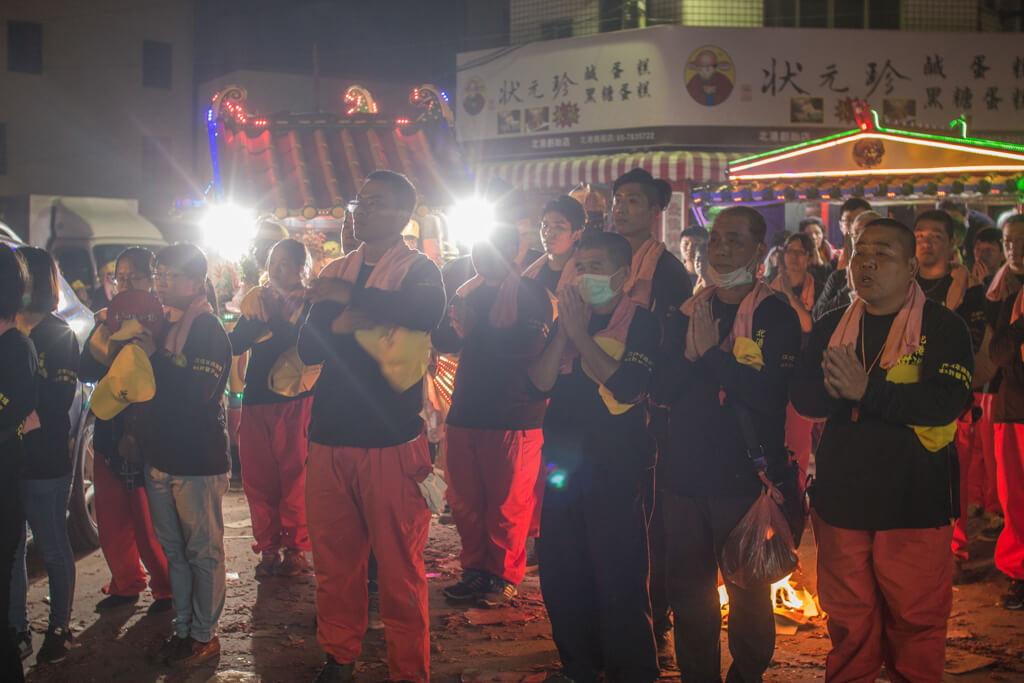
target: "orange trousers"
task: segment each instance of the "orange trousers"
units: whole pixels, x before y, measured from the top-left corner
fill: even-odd
[[[129,490],[108,466],[102,454],[95,452],[93,462],[94,503],[101,549],[111,572],[111,580],[103,589],[104,594],[128,596],[143,592],[147,584],[147,569],[149,573],[149,584],[154,599],[171,598],[171,590],[166,557],[153,529],[145,487],[140,485]]]
[[[429,682],[429,625],[427,584],[423,558],[431,514],[416,484],[432,471],[426,437],[422,435],[411,442],[387,448],[332,447],[311,442],[307,466],[306,499],[308,526],[317,581],[318,640],[323,650],[343,664],[357,660],[367,626],[367,566],[371,545],[379,566],[378,578],[381,616],[384,623],[390,678],[421,683]]]
[[[543,437],[541,429],[507,431],[465,428],[449,425],[447,431],[448,498],[462,544],[460,560],[463,569],[482,570],[517,585],[523,580],[526,564],[525,542],[536,507],[535,496]]]
[[[1013,580],[1024,580],[1024,423],[997,423],[995,427],[996,431],[996,453],[999,499],[1005,515],[1005,525],[998,538],[994,556],[996,567]]]
[[[881,531],[862,531],[837,528],[826,523],[814,512],[812,518],[817,546],[817,575],[819,599],[828,616],[828,631],[833,645],[826,661],[826,681],[869,683],[876,680],[884,663],[891,682],[941,682],[944,668],[947,620],[952,606],[952,555],[949,550],[952,533],[952,526],[929,529],[900,529]]]

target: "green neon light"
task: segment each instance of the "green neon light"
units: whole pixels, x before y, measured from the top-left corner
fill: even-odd
[[[960,119],[951,122],[951,126],[955,126],[958,122],[962,124],[963,137],[958,138],[887,128],[878,125],[878,115],[876,111],[872,110],[875,120],[877,132],[903,136],[912,138],[1007,151],[1024,154],[1024,146],[996,141],[966,137],[966,122]],[[863,131],[858,128],[853,130],[824,137],[790,146],[737,159],[729,163],[730,167],[783,154],[797,150],[815,146],[847,136],[851,136],[871,131]]]

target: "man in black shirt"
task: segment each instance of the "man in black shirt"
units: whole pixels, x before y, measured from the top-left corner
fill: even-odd
[[[645,397],[651,377],[660,330],[651,313],[635,305],[623,292],[632,254],[627,240],[615,234],[592,231],[584,234],[576,258],[578,284],[562,290],[559,297],[559,316],[547,347],[528,372],[535,388],[551,396],[543,426],[547,479],[538,544],[541,587],[566,677],[579,683],[598,681],[603,671],[608,680],[642,683],[659,678],[652,625],[648,589],[647,517],[655,446],[646,429]]]
[[[962,319],[941,305],[927,300],[915,279],[918,265],[913,231],[892,219],[875,219],[858,236],[850,267],[857,298],[847,309],[830,313],[815,326],[791,389],[793,405],[807,418],[828,418],[817,452],[817,478],[813,495],[815,537],[818,544],[818,589],[823,608],[828,612],[832,649],[825,664],[827,680],[875,680],[884,662],[891,679],[919,681],[942,679],[947,621],[952,603],[951,519],[957,515],[954,440],[957,418],[969,399],[973,358],[970,337]]]
[[[447,445],[448,498],[462,544],[460,559],[464,572],[460,581],[443,589],[448,599],[462,601],[480,600],[488,606],[499,606],[511,600],[526,571],[525,541],[535,505],[534,491],[540,465],[545,400],[528,389],[527,367],[543,351],[553,309],[545,288],[537,281],[521,277],[514,263],[519,235],[513,226],[501,226],[473,247],[472,256],[477,275],[457,291],[446,319],[432,337],[434,347],[441,353],[461,352],[447,422]]]
[[[371,543],[379,564],[380,611],[385,624],[391,680],[425,682],[429,676],[429,626],[423,554],[431,515],[418,486],[433,474],[421,417],[423,376],[429,351],[426,333],[436,327],[444,311],[445,297],[439,270],[426,256],[407,247],[400,235],[416,205],[415,189],[404,176],[384,170],[369,175],[354,204],[355,237],[363,242],[357,250],[328,265],[311,286],[312,307],[298,337],[297,351],[306,365],[324,363],[315,387],[309,431],[310,451],[307,463],[307,519],[317,578],[318,641],[327,654],[327,662],[316,681],[351,681],[367,625],[367,571]]]
[[[669,311],[675,311],[692,293],[692,282],[683,265],[654,235],[660,232],[662,216],[671,199],[671,188],[667,181],[655,178],[643,168],[633,168],[614,182],[612,215],[615,231],[629,241],[633,253],[630,271],[624,290],[634,303],[651,311],[662,328]],[[672,664],[671,616],[666,593],[664,524],[660,513],[655,506],[650,527],[651,573],[650,583],[655,634],[658,644],[659,660],[664,667]],[[660,450],[664,449],[667,420],[665,410],[652,405],[649,409],[649,428]]]
[[[754,438],[766,455],[772,474],[788,463],[784,432],[788,382],[800,345],[800,324],[790,305],[754,276],[766,253],[764,217],[750,207],[731,207],[717,215],[709,235],[707,276],[710,285],[688,301],[666,329],[666,344],[675,347],[659,375],[657,401],[670,407],[668,445],[659,462],[660,490],[668,544],[668,593],[674,616],[676,658],[684,680],[718,680],[720,676],[720,642],[721,620],[717,587],[719,555],[726,538],[762,492],[762,485],[748,451]],[[729,645],[733,661],[728,680],[758,681],[771,661],[775,633],[769,584],[742,588],[726,580],[730,604]]]

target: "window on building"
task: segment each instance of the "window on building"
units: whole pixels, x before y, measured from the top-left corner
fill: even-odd
[[[900,0],[764,0],[764,25],[781,27],[826,28],[845,28],[900,29]]]
[[[163,42],[144,40],[142,46],[142,87],[165,88],[172,88],[172,44]]]
[[[7,57],[8,71],[15,72],[38,74],[42,73],[43,58],[42,53],[42,24],[33,22],[7,21]]]
[[[540,24],[541,40],[548,40],[572,37],[573,33],[571,18],[564,18],[546,22]]]

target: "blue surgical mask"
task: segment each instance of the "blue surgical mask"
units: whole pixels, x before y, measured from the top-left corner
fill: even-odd
[[[579,274],[577,278],[577,286],[584,301],[594,307],[601,307],[610,302],[619,292],[611,287],[610,282],[614,275]]]

